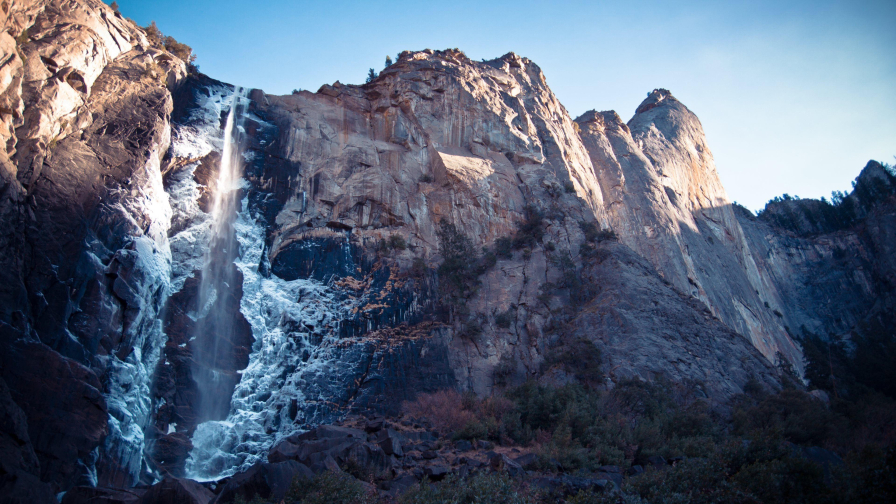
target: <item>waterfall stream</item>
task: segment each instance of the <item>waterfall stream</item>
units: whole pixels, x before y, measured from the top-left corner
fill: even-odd
[[[193,378],[197,387],[195,431],[191,435],[192,448],[183,468],[186,476],[194,480],[211,481],[226,477],[266,459],[267,451],[278,439],[300,430],[314,420],[311,410],[335,390],[344,390],[343,377],[333,369],[344,353],[336,344],[341,320],[347,318],[356,301],[341,296],[325,283],[311,279],[286,280],[263,273],[259,267],[265,260],[266,223],[249,202],[254,187],[243,178],[243,168],[259,156],[243,127],[251,122],[254,128],[275,128],[249,110],[247,92],[238,88],[231,98],[221,142],[223,116],[228,97],[219,88],[210,90],[210,97],[201,99],[196,121],[178,131],[175,153],[191,159],[212,151],[221,153],[220,171],[211,205],[205,213],[185,202],[198,194],[183,190],[184,212],[203,224],[190,227],[175,236],[174,286],[183,286],[190,271],[201,269],[195,312],[189,315],[195,324],[190,346],[193,351]],[[247,332],[251,348],[234,367],[234,348],[244,348]],[[206,244],[201,261],[195,251]]]
[[[197,422],[225,419],[230,409],[230,399],[233,389],[240,376],[233,371],[232,355],[235,338],[234,303],[227,302],[227,298],[232,296],[241,279],[234,263],[238,253],[238,244],[233,226],[239,202],[239,185],[242,175],[241,143],[244,133],[242,125],[246,103],[246,90],[236,87],[226,121],[223,147],[211,210],[212,224],[211,242],[206,252],[198,295],[197,312],[190,317],[196,322],[191,343],[193,354],[193,375],[198,391]]]

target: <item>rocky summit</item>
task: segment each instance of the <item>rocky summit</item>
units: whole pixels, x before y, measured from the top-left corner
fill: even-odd
[[[619,491],[624,475],[674,464],[626,456],[587,477],[568,474],[562,461],[541,466],[523,434],[478,435],[447,437],[431,420],[407,415],[408,404],[447,390],[469,393],[468,401],[488,401],[518,387],[572,387],[609,393],[640,383],[668,387],[723,418],[756,386],[771,393],[809,383],[805,338],[850,342],[855,331],[894,317],[896,276],[896,178],[889,167],[870,161],[838,202],[778,198],[757,216],[728,200],[698,117],[666,89],[653,89],[626,122],[613,110],[570,117],[534,61],[511,53],[490,61],[472,61],[460,51],[407,51],[366,85],[331,84],[281,97],[224,83],[197,72],[176,50],[98,0],[20,0],[0,4],[0,415],[0,500],[8,502],[71,502],[231,502],[237,496],[283,499],[294,477],[345,471],[359,477],[358,463],[378,475],[366,490],[395,498],[421,479],[491,470],[529,479],[544,491]]]

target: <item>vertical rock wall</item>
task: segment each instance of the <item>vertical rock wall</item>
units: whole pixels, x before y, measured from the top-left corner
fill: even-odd
[[[168,288],[171,261],[167,238],[171,212],[162,182],[161,168],[170,140],[168,117],[173,106],[169,89],[185,76],[185,64],[165,52],[150,48],[143,32],[99,1],[91,0],[4,1],[0,47],[4,48],[0,68],[2,194],[3,240],[0,323],[4,340],[2,376],[10,386],[11,396],[27,417],[29,434],[40,465],[40,478],[58,492],[74,484],[133,485],[143,472],[143,432],[150,410],[149,382],[163,337],[158,319]]]

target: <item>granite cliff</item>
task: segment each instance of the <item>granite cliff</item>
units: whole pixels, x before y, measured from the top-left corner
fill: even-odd
[[[626,124],[611,110],[570,118],[534,62],[514,54],[476,63],[457,50],[404,52],[372,82],[359,86],[337,83],[280,97],[187,73],[186,63],[150,42],[142,30],[97,0],[31,0],[3,4],[0,38],[0,136],[0,301],[0,402],[3,406],[1,493],[40,502],[77,485],[129,487],[168,475],[212,480],[263,462],[274,443],[356,410],[392,411],[418,393],[454,388],[483,395],[531,380],[554,384],[582,381],[605,389],[624,379],[671,379],[722,412],[751,378],[771,389],[779,387],[782,363],[802,371],[801,333],[841,336],[869,317],[891,312],[895,270],[894,177],[878,163],[869,163],[858,179],[849,220],[826,221],[810,201],[782,202],[756,217],[727,200],[698,118],[665,89],[653,90]],[[225,187],[220,167],[236,162],[244,175],[238,188]],[[235,207],[219,212],[221,193],[231,192]]]

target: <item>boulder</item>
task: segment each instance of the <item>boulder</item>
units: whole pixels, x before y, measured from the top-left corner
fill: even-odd
[[[161,481],[150,487],[141,498],[141,504],[157,504],[161,503],[170,504],[208,504],[215,496],[212,492],[200,484],[192,480],[176,478],[169,478]]]
[[[369,433],[373,433],[381,430],[384,426],[385,422],[385,418],[380,416],[369,419],[365,424],[365,431]]]
[[[385,429],[379,430],[376,435],[376,444],[382,449],[386,455],[394,455],[398,457],[404,456],[400,437],[397,432],[389,428]]]
[[[445,478],[450,472],[450,467],[442,465],[437,465],[435,466],[429,466],[424,469],[424,473],[430,480],[435,481],[439,481]]]
[[[12,474],[5,474],[0,477],[0,502],[6,503],[25,504],[55,504],[57,501],[52,487],[48,484],[41,482],[35,475],[20,470]]]
[[[525,468],[530,468],[538,462],[539,458],[538,454],[532,453],[528,453],[515,458],[514,461],[522,467]]]
[[[143,495],[147,490],[133,489],[122,489],[79,486],[68,490],[63,497],[61,504],[139,504]]]
[[[313,478],[314,474],[308,467],[293,460],[274,463],[258,463],[245,472],[232,476],[217,496],[215,503],[232,503],[238,496],[248,502],[256,496],[276,502],[282,501],[288,491],[292,482],[296,478]]]
[[[503,454],[495,454],[489,458],[489,466],[496,471],[506,471],[510,476],[515,477],[521,476],[525,474],[525,471],[521,465]]]

